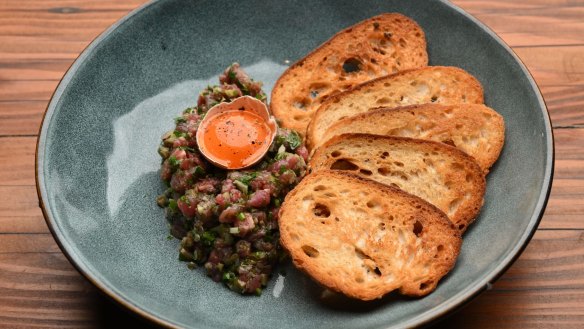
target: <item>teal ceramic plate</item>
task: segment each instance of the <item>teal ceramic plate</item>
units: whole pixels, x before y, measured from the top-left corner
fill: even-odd
[[[95,40],[74,63],[57,88],[49,105],[41,128],[37,154],[37,177],[38,191],[47,222],[63,251],[82,274],[108,295],[130,309],[158,323],[170,326],[200,328],[381,328],[408,327],[431,322],[457,308],[488,287],[518,256],[534,233],[546,204],[553,172],[553,141],[550,123],[543,99],[529,73],[507,46],[481,23],[447,2],[422,0],[406,1],[295,1],[254,1],[169,0],[149,3],[121,20]],[[432,294],[419,300],[391,295],[372,304],[349,301],[334,303],[320,300],[318,287],[307,277],[288,265],[286,277],[276,273],[262,297],[242,297],[213,282],[200,270],[191,271],[177,260],[178,240],[166,240],[168,232],[163,213],[153,200],[164,189],[159,179],[159,157],[156,152],[160,136],[173,125],[173,119],[183,109],[195,103],[198,92],[208,84],[215,82],[219,73],[236,60],[256,79],[264,81],[268,91],[287,66],[343,28],[383,12],[400,12],[415,19],[426,32],[431,64],[459,66],[475,75],[484,86],[486,103],[505,117],[507,132],[504,151],[489,175],[485,205],[479,218],[466,233],[462,250],[456,266]]]

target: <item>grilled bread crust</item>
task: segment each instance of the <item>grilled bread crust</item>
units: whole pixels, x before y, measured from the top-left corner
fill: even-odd
[[[346,171],[388,185],[394,186],[429,202],[447,214],[450,220],[462,233],[477,217],[484,202],[485,180],[482,170],[472,157],[454,147],[441,143],[417,139],[363,134],[343,134],[330,140],[316,151],[309,164],[310,170],[314,172],[325,169]]]
[[[484,104],[483,90],[481,85],[472,75],[461,69],[453,67],[432,66],[423,68],[404,71],[392,75],[379,78],[358,85],[344,92],[336,94],[326,99],[314,114],[307,130],[307,144],[310,149],[323,142],[323,136],[328,128],[340,120],[381,107],[394,107],[410,105],[431,103],[446,104]]]
[[[286,70],[276,83],[271,94],[271,108],[275,116],[280,120],[283,127],[293,129],[304,135],[309,121],[313,113],[322,101],[334,94],[366,81],[403,70],[427,66],[428,57],[424,32],[414,21],[407,17],[396,13],[386,13],[367,19],[340,32]]]
[[[322,143],[338,135],[349,133],[364,133],[380,135],[408,137],[442,142],[454,146],[475,158],[483,170],[487,174],[490,167],[496,162],[504,145],[505,133],[505,125],[502,116],[490,108],[481,104],[458,104],[452,105],[425,104],[394,108],[380,108],[338,121],[327,130],[323,136]]]
[[[394,290],[408,296],[423,296],[433,291],[442,277],[447,274],[454,265],[462,243],[460,233],[442,211],[422,199],[395,188],[345,172],[322,170],[306,176],[296,188],[287,195],[279,214],[279,222],[282,246],[288,250],[296,267],[305,272],[323,286],[351,297],[366,300],[377,299]]]

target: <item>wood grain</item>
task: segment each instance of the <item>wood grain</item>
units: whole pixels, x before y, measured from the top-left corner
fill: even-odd
[[[584,317],[584,308],[579,307],[584,301],[584,232],[570,231],[544,231],[538,232],[522,256],[506,274],[478,299],[442,325],[449,328],[466,328],[470,319],[476,324],[485,323],[484,327],[525,328],[537,324],[546,327],[559,321],[563,324],[581,324]],[[78,275],[61,253],[52,250],[52,246],[36,241],[24,256],[22,252],[0,253],[0,324],[38,325],[44,327],[78,326],[97,327],[91,320],[97,315],[92,311],[97,295],[93,287]],[[45,241],[37,235],[20,234],[13,237],[21,245],[32,239]],[[139,320],[130,319],[131,323],[142,324]],[[47,322],[38,321],[43,319],[51,320]],[[6,322],[9,318],[16,322]]]
[[[0,139],[0,150],[3,150],[0,154],[0,186],[34,185],[34,161],[36,145],[36,137],[5,137]]]
[[[0,186],[0,234],[7,233],[48,233],[48,229],[43,217],[36,194],[36,187],[32,186]]]
[[[30,135],[34,135],[38,133],[44,112],[47,106],[47,101],[28,101],[12,101],[0,102],[0,136],[13,136],[18,135],[23,136]]]
[[[115,305],[75,271],[60,251],[48,230],[38,205],[34,177],[34,151],[39,125],[48,101],[58,82],[79,53],[101,32],[131,10],[142,4],[145,0],[26,0],[2,0],[0,4],[0,328],[63,328],[152,327],[148,323],[133,316]],[[518,1],[494,0],[455,0],[455,4],[468,11],[492,29],[513,48],[532,73],[546,100],[554,128],[556,151],[555,177],[551,195],[544,217],[534,238],[517,262],[487,291],[460,312],[438,324],[440,328],[584,328],[584,0],[526,0]]]
[[[453,2],[473,15],[493,30],[507,43],[513,47],[519,47],[539,45],[584,45],[584,2],[580,0],[575,1],[569,0],[540,0],[518,1],[496,0],[489,1],[481,0],[457,0]]]
[[[0,136],[11,135],[29,135],[38,133],[38,127],[47,104],[62,75],[69,65],[70,61],[48,61],[37,60],[29,61],[30,67],[8,64],[0,65]],[[552,60],[546,57],[537,55],[539,48],[522,48],[520,54],[538,82],[547,105],[554,127],[558,127],[584,125],[584,69],[584,46],[579,47],[562,47],[547,49],[549,57],[561,58]],[[583,59],[573,60],[573,69],[563,69],[563,61],[570,62],[572,58],[577,56]],[[50,76],[50,80],[44,80],[45,76]],[[41,68],[43,63],[47,63],[45,68]]]
[[[560,85],[544,86],[540,87],[551,118],[553,127],[558,127],[558,128],[574,126],[584,126],[584,97],[584,84],[579,85]]]

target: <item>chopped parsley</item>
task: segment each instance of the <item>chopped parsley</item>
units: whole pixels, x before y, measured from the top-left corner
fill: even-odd
[[[176,159],[176,157],[174,156],[170,156],[168,159],[169,164],[173,167],[177,167],[180,163],[180,160]]]
[[[294,131],[290,131],[290,132],[286,138],[290,148],[293,150],[294,150],[299,147],[302,143],[302,140],[298,133]]]
[[[176,200],[172,199],[169,199],[168,204],[168,208],[172,210],[174,212],[178,210],[178,206]]]

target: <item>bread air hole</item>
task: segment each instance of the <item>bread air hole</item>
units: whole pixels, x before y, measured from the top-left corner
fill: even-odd
[[[372,209],[375,208],[379,207],[380,206],[379,202],[378,202],[375,200],[369,200],[366,204],[367,207]]]
[[[324,82],[314,82],[316,83],[312,83],[309,87],[310,92],[309,93],[311,98],[313,99],[317,98],[317,97],[328,89],[330,88],[330,83]]]
[[[332,157],[336,158],[340,156],[341,154],[341,152],[339,151],[333,151],[331,154]]]
[[[372,175],[372,171],[365,169],[360,169],[359,172],[364,175],[366,176],[370,176]]]
[[[438,258],[440,254],[444,251],[444,246],[442,245],[438,245],[436,251],[435,256],[434,254],[434,258]]]
[[[420,284],[420,290],[425,290],[431,287],[433,283],[432,281],[427,281]]]
[[[293,104],[294,107],[300,110],[306,111],[311,101],[307,98],[303,98],[303,99],[296,100]]]
[[[386,51],[382,49],[377,47],[373,47],[372,49],[374,49],[372,50],[380,54],[381,55],[386,55]]]
[[[343,71],[348,74],[361,71],[362,67],[362,63],[359,59],[355,58],[352,57],[345,60],[342,67],[343,67]]]
[[[443,142],[441,143],[447,144],[451,146],[457,147],[456,146],[453,140],[451,139],[446,139],[441,141]]]
[[[418,221],[416,221],[413,226],[413,233],[417,236],[415,237],[420,237],[423,230],[423,225]]]
[[[460,163],[456,162],[454,162],[451,164],[451,168],[455,171],[460,171],[464,170],[464,165]]]
[[[307,245],[304,245],[301,247],[303,251],[308,257],[315,258],[319,256],[319,251],[315,248],[311,246]]]
[[[331,213],[329,208],[325,205],[318,203],[316,203],[313,209],[313,212],[315,216],[325,218],[329,217]]]
[[[399,42],[400,47],[405,48],[407,44],[406,40],[402,38],[400,38],[398,42]]]
[[[315,192],[322,191],[326,189],[326,186],[322,185],[318,185],[313,188],[313,189]]]
[[[355,246],[355,255],[363,261],[362,267],[366,268],[368,274],[373,273],[379,276],[383,275],[382,274],[379,268],[375,262],[370,256],[366,254],[359,248]]]
[[[346,159],[338,159],[331,165],[330,169],[335,170],[348,170],[353,171],[359,169],[359,167],[353,163]]]
[[[393,171],[389,168],[382,167],[377,169],[378,173],[383,176],[390,176],[392,172]]]
[[[390,102],[390,99],[386,97],[382,97],[382,98],[376,100],[376,103],[380,105],[387,104]]]

